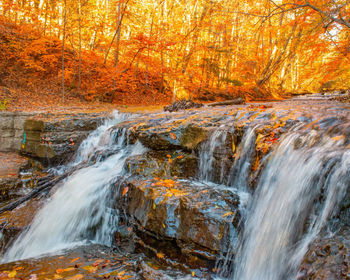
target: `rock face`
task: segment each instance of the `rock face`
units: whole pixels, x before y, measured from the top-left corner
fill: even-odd
[[[121,198],[126,211],[141,233],[159,240],[167,240],[177,245],[181,252],[193,266],[198,265],[199,260],[211,261],[212,266],[220,252],[224,253],[228,251],[229,240],[237,239],[237,230],[240,214],[238,210],[239,200],[238,195],[228,189],[219,190],[205,185],[196,183],[189,181],[174,181],[169,179],[131,180],[130,179],[121,184],[121,190],[126,196]],[[158,248],[165,251],[167,248]]]
[[[33,160],[21,156],[14,153],[0,153],[0,207],[7,201],[24,195],[25,192],[36,187],[38,180],[48,175],[43,170],[41,164]]]
[[[0,112],[0,152],[19,152],[24,155],[37,159],[46,164],[52,164],[63,163],[73,156],[83,139],[101,123],[104,116],[100,114],[79,114],[73,115],[55,114],[48,114],[4,113]]]
[[[27,113],[20,113],[4,112],[0,112],[0,152],[15,152],[20,150],[23,139],[24,124],[27,119],[33,117],[35,114]]]
[[[134,226],[136,239],[143,248],[155,253],[160,252],[171,259],[179,259],[190,267],[211,267],[228,253],[234,255],[240,229],[240,220],[245,216],[241,213],[240,200],[237,194],[214,185],[199,184],[194,181],[207,181],[238,187],[244,185],[253,193],[256,187],[260,172],[268,159],[273,147],[279,144],[281,137],[292,127],[298,125],[303,127],[301,134],[323,129],[328,136],[344,141],[343,146],[350,145],[350,129],[347,111],[338,111],[324,104],[322,109],[318,108],[314,110],[306,103],[296,110],[289,105],[280,104],[247,106],[243,108],[238,107],[204,108],[194,111],[150,115],[120,123],[110,130],[125,128],[128,132],[130,144],[138,140],[149,149],[146,153],[128,158],[124,168],[131,176],[120,185],[118,205],[122,205],[121,212],[126,214],[129,225]],[[332,253],[335,257],[319,260],[319,267],[335,265],[339,268],[344,261],[342,249]],[[311,269],[307,264],[308,259],[318,247],[316,245],[309,250],[302,268],[304,279],[316,279],[310,271],[321,270],[315,266]],[[341,206],[342,224],[346,225],[349,206],[347,198]],[[296,141],[295,149],[300,148],[304,143]],[[340,274],[334,273],[332,277],[339,280]],[[232,241],[230,251],[228,247],[228,238]],[[318,275],[327,276],[328,269]],[[323,244],[324,240],[320,240],[319,244]],[[178,179],[191,179],[183,181]]]
[[[183,179],[194,178],[198,173],[198,157],[192,154],[180,151],[150,151],[146,153],[138,156],[128,157],[125,167],[127,172],[136,176],[140,176],[146,178],[151,178],[155,177],[162,178],[185,178]]]
[[[43,200],[38,199],[34,199],[19,207],[10,212],[5,212],[0,215],[0,231],[1,235],[0,244],[0,254],[4,252],[8,248],[18,235],[21,231],[28,227],[33,219],[37,211],[43,204]]]

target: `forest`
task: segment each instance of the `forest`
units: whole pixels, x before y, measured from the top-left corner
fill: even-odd
[[[0,85],[6,88],[1,91],[2,102],[6,102],[6,93],[36,99],[43,95],[63,101],[71,98],[88,101],[96,100],[121,104],[164,104],[176,99],[195,99],[203,102],[241,97],[248,101],[259,100],[280,99],[295,94],[336,90],[347,90],[350,86],[350,2],[345,0],[262,0],[256,1],[224,0],[78,0],[2,0],[0,5]]]
[[[0,0],[0,280],[94,279],[127,280],[290,280],[350,279],[350,0]]]

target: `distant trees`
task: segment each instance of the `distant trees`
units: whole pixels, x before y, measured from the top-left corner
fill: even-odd
[[[255,88],[268,90],[272,92],[308,90],[318,90],[326,81],[332,81],[339,86],[350,87],[350,46],[349,42],[350,14],[350,0],[293,0],[289,1],[261,0],[256,1],[222,0],[94,0],[3,0],[0,5],[2,15],[18,23],[27,22],[33,23],[43,35],[59,37],[62,41],[62,85],[71,73],[64,73],[65,43],[69,41],[73,47],[78,46],[78,55],[74,54],[78,66],[74,73],[78,78],[77,88],[79,92],[84,82],[82,56],[90,57],[92,52],[99,55],[106,66],[111,65],[116,69],[113,74],[114,87],[122,76],[132,71],[135,78],[142,79],[147,90],[150,72],[161,76],[158,91],[163,92],[165,87],[170,88],[178,95],[188,96],[206,89],[215,90],[225,94],[244,92]]]

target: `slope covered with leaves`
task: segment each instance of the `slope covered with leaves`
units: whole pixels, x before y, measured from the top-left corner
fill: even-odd
[[[7,100],[9,106],[15,107],[53,104],[52,106],[62,103],[62,84],[61,80],[62,70],[62,41],[54,37],[44,36],[32,25],[26,24],[16,25],[3,18],[0,18],[0,97],[2,101]],[[65,69],[64,73],[65,83],[65,102],[78,105],[87,101],[99,101],[124,105],[134,105],[138,104],[147,105],[153,105],[169,103],[171,99],[171,93],[164,82],[163,86],[160,74],[148,71],[146,84],[145,72],[121,63],[117,68],[110,64],[104,64],[102,57],[93,51],[83,51],[82,56],[81,79],[81,90],[78,89],[78,60],[77,51],[68,45],[65,50]]]

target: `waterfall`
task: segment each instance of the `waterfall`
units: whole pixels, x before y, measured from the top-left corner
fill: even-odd
[[[234,270],[229,279],[240,280],[265,280],[296,279],[298,269],[310,243],[318,234],[344,195],[350,184],[350,151],[343,148],[343,141],[325,136],[321,137],[317,132],[313,131],[305,135],[295,132],[291,133],[284,137],[265,167],[258,183],[257,190],[251,200],[240,249],[235,261]]]
[[[217,129],[214,133],[210,135],[209,139],[204,144],[201,148],[199,158],[200,158],[199,169],[200,174],[199,175],[200,180],[203,181],[211,182],[215,181],[215,166],[214,162],[216,161],[215,154],[220,147],[224,146],[227,138],[227,133],[225,130]],[[224,162],[221,158],[219,161],[219,179],[218,177],[219,183],[222,183],[224,179]]]
[[[221,128],[216,129],[210,136],[208,140],[202,145],[199,154],[199,180],[207,182],[215,182],[233,187],[240,191],[246,192],[248,191],[249,177],[251,169],[252,160],[255,152],[255,142],[256,138],[255,131],[256,127],[250,128],[248,127],[243,136],[241,143],[236,148],[231,136],[237,132]],[[227,157],[233,153],[234,153],[234,160],[232,163]]]
[[[209,139],[201,145],[199,153],[199,183],[215,188],[228,188],[238,194],[240,201],[239,209],[241,221],[237,227],[240,232],[240,242],[232,241],[229,252],[223,252],[219,261],[222,274],[232,280],[296,280],[301,262],[310,244],[325,226],[329,218],[333,216],[350,185],[350,151],[343,136],[332,137],[323,131],[327,129],[328,134],[340,132],[341,126],[333,126],[325,120],[317,130],[301,122],[283,131],[283,135],[276,146],[262,160],[259,169],[259,178],[254,178],[254,190],[250,187],[252,164],[256,158],[256,136],[260,123],[252,123],[244,127],[245,131],[243,135],[238,127],[225,124],[212,130]],[[145,148],[138,142],[129,145],[127,129],[112,127],[120,122],[132,117],[117,113],[98,128],[81,144],[74,160],[59,171],[64,172],[71,170],[72,174],[63,182],[56,186],[54,192],[37,214],[29,228],[22,232],[4,256],[2,262],[7,262],[41,256],[89,242],[112,246],[113,235],[118,225],[119,214],[113,205],[120,190],[113,189],[120,177],[124,175],[124,163],[129,156],[144,154]]]
[[[256,127],[248,128],[244,135],[242,140],[237,150],[234,162],[231,168],[227,184],[236,188],[240,191],[249,193],[249,178],[251,170],[252,160],[254,158],[255,150],[255,145],[256,137],[255,133]]]
[[[10,249],[6,253],[2,262],[6,262],[34,257],[73,247],[89,240],[93,242],[110,246],[112,242],[113,235],[118,223],[118,214],[110,206],[113,199],[111,187],[122,173],[124,163],[127,157],[143,153],[145,150],[139,142],[134,145],[126,145],[126,135],[125,130],[116,130],[112,136],[109,127],[124,118],[117,114],[118,118],[109,121],[92,133],[88,139],[81,145],[75,163],[88,159],[97,151],[107,146],[115,152],[104,161],[98,161],[94,164],[76,171],[63,182],[49,199],[43,208],[39,210],[28,230],[22,232]]]

